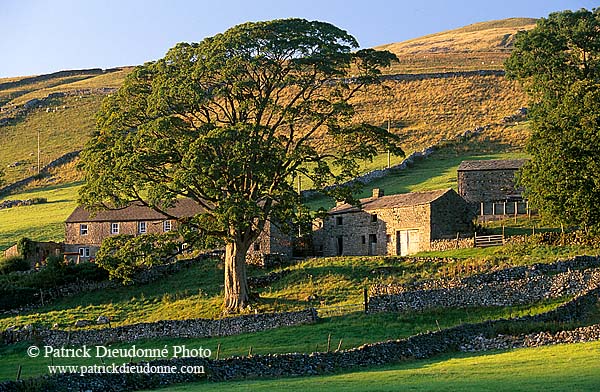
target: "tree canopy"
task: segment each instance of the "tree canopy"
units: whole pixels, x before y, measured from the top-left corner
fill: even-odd
[[[118,208],[135,200],[164,213],[177,197],[190,197],[207,211],[182,224],[199,237],[213,236],[226,242],[225,271],[225,308],[233,312],[248,305],[245,265],[245,253],[269,220],[283,224],[295,221],[304,208],[293,184],[298,175],[309,177],[317,188],[349,179],[357,174],[357,160],[371,158],[381,150],[403,155],[398,137],[379,127],[353,122],[352,98],[367,92],[367,88],[377,84],[380,69],[396,59],[392,53],[370,49],[358,50],[358,42],[346,32],[328,23],[298,19],[287,19],[241,24],[199,43],[179,43],[160,60],[137,67],[128,77],[118,92],[104,101],[98,122],[98,131],[82,153],[82,161],[86,182],[80,193],[80,202],[88,206]],[[339,186],[328,191],[338,198],[350,198],[349,190]]]
[[[600,151],[600,12],[598,8],[593,11],[583,10],[551,13],[548,17],[540,19],[533,30],[520,32],[515,41],[515,49],[505,64],[508,76],[522,81],[530,97],[530,116],[532,132],[526,148],[532,157],[520,174],[520,181],[525,187],[530,203],[544,215],[570,225],[579,225],[586,228],[600,228]]]

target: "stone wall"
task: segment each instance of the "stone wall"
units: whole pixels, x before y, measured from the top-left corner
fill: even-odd
[[[38,180],[40,176],[44,177],[49,175],[49,170],[53,168],[64,164],[72,161],[79,156],[80,150],[64,154],[58,158],[44,166],[40,171],[40,175],[34,175],[10,184],[0,188],[0,195],[8,194],[26,186],[32,182]]]
[[[454,249],[473,248],[474,246],[474,241],[472,237],[468,238],[448,239],[433,240],[430,244],[430,251],[445,251]]]
[[[311,324],[317,322],[317,313],[315,308],[294,312],[272,313],[249,315],[214,320],[208,319],[168,320],[149,323],[142,323],[110,328],[67,331],[63,330],[37,329],[32,327],[24,328],[20,330],[8,329],[2,332],[2,343],[9,344],[33,339],[55,347],[66,345],[100,345],[115,342],[131,342],[141,339],[176,338],[205,338],[257,332],[280,327],[305,324]]]
[[[330,352],[324,352],[259,355],[221,359],[191,358],[179,358],[168,360],[157,360],[147,363],[152,366],[202,366],[206,372],[201,374],[184,374],[180,373],[166,374],[98,374],[81,376],[77,374],[69,374],[45,376],[30,380],[18,381],[7,381],[0,384],[0,392],[9,391],[42,391],[83,390],[92,392],[101,391],[131,391],[143,389],[151,389],[179,383],[205,380],[213,382],[246,379],[296,377],[329,374],[352,369],[400,363],[420,359],[430,358],[443,353],[455,352],[467,347],[479,337],[487,339],[498,335],[498,331],[506,330],[513,326],[542,320],[557,323],[571,320],[571,314],[581,316],[582,312],[588,312],[598,304],[598,289],[580,295],[565,305],[539,316],[526,316],[518,319],[489,321],[476,324],[466,324],[438,331],[420,334],[404,339],[368,344],[352,349]],[[600,326],[596,325],[585,328],[579,328],[571,332],[564,332],[562,336],[577,335],[579,341],[597,340]]]
[[[564,272],[557,271],[564,267],[564,263],[545,268],[540,265],[533,266],[541,269],[523,267],[479,275],[463,279],[421,283],[421,287],[414,287],[408,288],[403,285],[373,285],[369,291],[370,295],[368,308],[370,312],[395,311],[393,312],[419,311],[437,307],[442,308],[451,307],[458,308],[488,306],[510,306],[537,302],[546,299],[572,295],[598,287],[600,283],[600,268],[595,268],[598,262],[598,258],[585,259],[593,267]],[[572,265],[582,264],[581,260],[572,260]]]

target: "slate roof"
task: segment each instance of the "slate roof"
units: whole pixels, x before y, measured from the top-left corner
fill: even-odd
[[[470,171],[493,170],[518,170],[524,165],[527,160],[525,159],[515,159],[511,160],[472,160],[462,161],[457,171]]]
[[[65,223],[92,222],[121,222],[125,221],[156,220],[163,220],[168,217],[148,207],[143,206],[140,202],[135,202],[123,209],[99,211],[92,217],[92,213],[81,206],[78,206],[67,219]],[[167,213],[180,218],[193,216],[205,210],[193,200],[189,198],[183,198],[177,200],[174,206],[167,209]]]
[[[371,210],[411,206],[428,204],[439,198],[449,192],[454,192],[451,188],[424,192],[417,192],[384,196],[376,198],[371,197],[369,198],[360,199],[361,209],[357,207],[347,203],[335,207],[330,210],[328,214],[337,214],[353,212],[357,212],[361,210],[367,211]]]

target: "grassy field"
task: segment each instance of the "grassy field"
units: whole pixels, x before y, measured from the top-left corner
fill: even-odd
[[[47,199],[47,203],[0,210],[0,251],[16,243],[20,238],[25,237],[40,241],[64,241],[64,222],[76,206],[77,192],[81,183],[69,183],[67,184],[55,185],[28,191],[7,197],[5,199],[16,199],[23,200],[29,198],[42,197]]]
[[[471,146],[462,145],[467,149],[463,151],[458,151],[453,148],[446,149],[436,152],[429,158],[417,161],[408,169],[392,172],[386,176],[375,180],[364,186],[363,190],[356,196],[360,198],[370,197],[374,188],[384,189],[386,195],[449,188],[457,189],[457,168],[463,160],[490,159],[510,159],[527,157],[527,155],[517,149],[511,152],[501,152],[493,149],[489,152],[476,146],[477,142],[470,142]],[[321,208],[329,209],[335,205],[334,200],[321,196],[315,196],[306,200],[307,205],[314,210]]]
[[[263,380],[220,383],[202,383],[169,387],[169,391],[180,392],[213,391],[252,391],[260,392],[301,390],[382,392],[387,391],[542,391],[597,391],[600,384],[600,363],[597,359],[600,348],[600,342],[518,349],[502,352],[491,352],[472,354],[465,353],[449,355],[397,365],[326,376],[297,378],[280,380]]]

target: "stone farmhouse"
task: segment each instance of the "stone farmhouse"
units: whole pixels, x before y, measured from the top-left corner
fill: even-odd
[[[177,222],[160,213],[137,202],[121,209],[100,211],[94,215],[82,206],[78,206],[68,218],[65,223],[65,243],[64,247],[66,258],[73,259],[88,260],[95,257],[96,253],[104,239],[110,236],[122,234],[135,235],[142,235],[148,233],[158,234],[177,229]],[[178,199],[174,206],[165,210],[170,215],[179,218],[191,217],[204,211],[193,199]]]
[[[457,172],[458,188],[458,194],[475,207],[479,207],[480,203],[503,202],[507,202],[522,201],[522,189],[515,186],[515,174],[522,167],[526,161],[525,159],[516,159],[514,160],[475,160],[463,161],[460,165]]]
[[[384,196],[382,189],[374,189],[371,198],[360,199],[360,208],[349,204],[340,204],[330,210],[319,228],[315,232],[314,240],[316,252],[325,256],[348,255],[407,255],[430,249],[431,240],[454,238],[459,234],[472,233],[474,214],[468,204],[454,190],[449,189]]]
[[[140,235],[151,233],[157,234],[168,232],[177,228],[177,221],[139,203],[133,203],[125,208],[98,212],[94,215],[79,205],[68,218],[65,223],[65,241],[64,248],[65,256],[71,261],[93,259],[105,238],[117,234]],[[263,264],[267,255],[275,254],[285,259],[290,258],[292,254],[291,238],[281,233],[274,224],[268,222],[260,236],[251,246],[248,252],[249,260],[256,264]],[[183,198],[177,200],[175,206],[166,210],[167,214],[179,218],[191,217],[204,211],[193,199]]]

